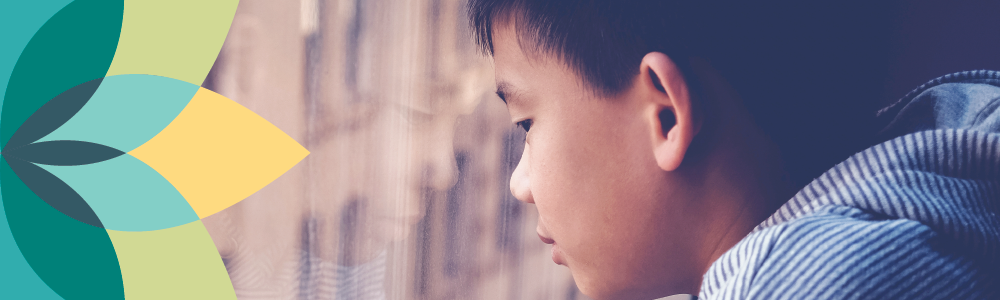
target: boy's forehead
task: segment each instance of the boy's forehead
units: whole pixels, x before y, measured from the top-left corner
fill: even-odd
[[[524,67],[526,57],[517,45],[517,39],[513,34],[513,30],[508,29],[508,26],[497,27],[493,39],[493,58],[495,70],[496,90],[505,103],[510,105],[510,100],[519,93],[519,88],[522,84],[517,70]]]
[[[585,83],[577,70],[569,65],[562,57],[549,51],[536,47],[530,37],[524,37],[511,25],[495,26],[492,41],[492,50],[497,90],[498,94],[502,93],[506,97],[505,101],[509,106],[511,101],[517,101],[518,97],[536,93],[559,86],[580,90],[587,90],[592,91],[592,86]]]
[[[505,97],[504,101],[509,105],[538,86],[555,78],[545,78],[554,70],[550,69],[562,64],[558,60],[548,55],[538,55],[523,46],[523,39],[519,38],[512,26],[502,26],[497,28],[493,36],[493,59],[494,63],[497,93]]]
[[[502,60],[504,64],[517,63],[524,64],[532,66],[544,64],[561,63],[561,60],[550,53],[539,47],[533,39],[525,36],[512,25],[503,25],[495,28],[493,36],[493,55],[494,61]]]

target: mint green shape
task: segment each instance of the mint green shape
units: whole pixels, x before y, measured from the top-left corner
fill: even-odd
[[[168,1],[126,0],[121,36],[113,62],[106,76],[125,74],[146,74],[157,75],[179,79],[200,86],[203,82],[215,61],[227,35],[238,5],[239,0],[172,0]]]
[[[140,160],[127,154],[102,162],[76,166],[62,166],[38,165],[61,179],[72,188],[87,202],[97,215],[106,229],[121,231],[148,231],[169,228],[185,224],[200,219],[180,193],[160,174]]]
[[[5,159],[0,159],[0,190],[2,194],[6,220],[20,253],[40,279],[61,297],[67,299],[124,299],[124,290],[121,270],[115,250],[107,230],[83,223],[64,214],[37,197],[18,177],[10,168]],[[0,299],[37,299],[33,293],[25,297],[13,297],[4,290],[0,292]],[[0,273],[7,273],[7,267],[0,265]],[[45,296],[48,292],[40,291],[39,296]]]
[[[4,101],[0,119],[0,148],[4,147],[16,130],[41,106],[57,95],[77,85],[95,79],[105,77],[114,57],[121,29],[121,19],[124,8],[122,1],[86,0],[78,0],[67,5],[44,24],[40,28],[29,41],[14,66],[4,96]]]
[[[140,146],[163,130],[187,105],[200,87],[191,83],[164,77],[149,75],[130,74],[106,77],[95,93],[82,109],[63,125],[38,141],[69,140],[76,140],[102,144],[124,152],[128,152]]]
[[[22,51],[36,31],[54,14],[68,4],[72,0],[51,0],[49,1],[0,1],[0,35],[0,71],[0,95],[5,94],[10,76],[16,62]],[[6,215],[2,204],[3,200],[0,196],[0,266],[4,267],[0,275],[0,298],[19,299],[37,299],[41,300],[56,299],[62,299],[37,276],[20,252],[11,232]],[[0,108],[4,99],[0,96]]]

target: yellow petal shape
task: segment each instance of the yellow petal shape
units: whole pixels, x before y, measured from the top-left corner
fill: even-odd
[[[200,218],[207,217],[244,199],[276,179],[308,155],[308,151],[286,134],[266,120],[239,104],[215,92],[201,88],[176,118],[158,134],[141,146],[128,153],[144,162],[158,172],[171,183],[190,204]]]

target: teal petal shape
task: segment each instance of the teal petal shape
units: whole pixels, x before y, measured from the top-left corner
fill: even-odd
[[[0,273],[0,296],[12,299],[37,299],[41,300],[56,299],[63,299],[44,283],[34,271],[22,255],[19,250],[10,229],[6,215],[3,210],[3,205],[0,205],[0,265],[4,266],[4,271]]]
[[[88,81],[105,77],[114,57],[122,28],[122,19],[124,8],[124,1],[78,0],[67,5],[39,28],[21,53],[10,75],[0,118],[0,149],[4,146],[21,124],[40,107],[59,94],[73,87]]]
[[[46,1],[0,1],[0,29],[0,41],[4,41],[0,46],[0,95],[4,94],[14,66],[22,51],[36,31],[50,18],[73,0],[50,0]]]
[[[4,41],[0,46],[0,95],[5,94],[12,70],[17,60],[25,46],[34,34],[48,19],[72,0],[60,0],[58,1],[1,1],[0,6],[0,29],[0,40]],[[15,299],[33,299],[43,300],[63,299],[41,280],[21,254],[11,232],[3,205],[0,205],[0,264],[4,270],[0,274],[0,297]],[[2,96],[0,96],[0,107],[2,107]],[[4,201],[0,197],[0,204]]]
[[[143,162],[132,156],[126,154],[103,162],[76,166],[59,166],[39,165],[61,179],[81,196],[99,217],[105,228],[120,231],[148,231],[174,227],[198,220],[198,216],[178,191],[162,176]]]
[[[59,140],[35,143],[2,152],[4,157],[10,157],[33,163],[62,166],[68,166],[89,164],[104,161],[125,154],[119,150],[102,145],[94,143],[78,141]]]
[[[66,215],[86,224],[100,228],[104,228],[98,217],[82,197],[60,179],[33,163],[14,158],[10,158],[5,156],[4,159],[22,182],[39,198]]]
[[[150,75],[127,74],[106,77],[92,97],[76,114],[60,127],[38,141],[72,140],[85,141],[105,145],[127,153],[140,146],[164,129],[186,106],[200,87],[190,83],[170,78]]]
[[[30,144],[47,135],[62,125],[80,110],[93,95],[99,87],[103,79],[102,77],[76,86],[62,93],[50,100],[35,111],[19,128],[11,137],[2,150],[8,150],[13,148],[20,147]]]
[[[0,160],[0,190],[3,196],[3,204],[11,234],[17,244],[20,254],[42,281],[60,296],[66,299],[124,299],[124,292],[121,269],[107,230],[83,223],[57,210],[42,200],[27,187],[10,168],[6,160]],[[22,297],[14,297],[0,290],[0,299],[38,299],[32,294]],[[7,266],[0,266],[0,274],[7,272]]]

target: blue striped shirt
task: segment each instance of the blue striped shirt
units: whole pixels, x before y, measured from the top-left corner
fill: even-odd
[[[714,262],[703,278],[699,299],[1000,299],[1000,154],[1000,71],[971,71],[944,76],[923,85],[878,114],[887,126],[881,132],[884,141],[850,157],[811,182],[740,242]]]

